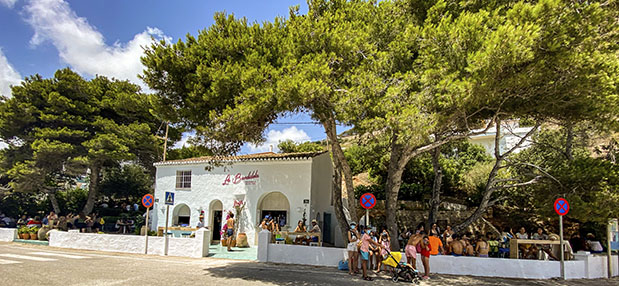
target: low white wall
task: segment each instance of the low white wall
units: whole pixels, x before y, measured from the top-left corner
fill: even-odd
[[[51,230],[49,240],[49,246],[67,248],[93,250],[112,252],[135,253],[144,254],[146,239],[144,236],[109,234],[102,234],[71,232],[66,232]],[[210,231],[205,229],[201,229],[196,232],[195,238],[180,238],[168,237],[167,255],[173,256],[194,257],[206,257],[208,254],[208,249],[210,242]],[[165,255],[165,238],[148,236],[148,249],[147,254],[160,255]]]
[[[530,279],[546,279],[560,277],[560,263],[556,261],[530,260],[517,259],[497,258],[461,257],[456,257],[449,255],[430,256],[430,269],[431,273],[462,275],[467,275],[489,277],[519,278]],[[584,261],[565,261],[566,272],[566,279],[585,278],[585,273],[584,269],[585,265]],[[418,254],[417,265],[418,269],[423,269],[419,256]]]
[[[608,259],[605,254],[597,255],[593,255],[581,252],[574,254],[575,259],[585,262],[585,278],[604,278],[608,277],[608,264],[607,266]],[[612,272],[613,276],[619,276],[619,260],[617,255],[612,255],[611,260]]]
[[[321,266],[338,266],[338,264],[344,257],[345,249],[341,248],[332,248],[309,246],[277,244],[270,244],[268,250],[268,261],[276,263],[297,264]]]
[[[11,242],[15,239],[17,238],[17,229],[15,228],[0,228],[0,241],[7,242]]]
[[[560,277],[560,262],[556,261],[532,260],[497,258],[463,257],[457,257],[449,255],[430,256],[430,272],[438,274],[466,275],[488,277],[496,277],[530,279],[547,279]],[[270,232],[263,230],[258,235],[258,261],[266,262],[326,266],[337,266],[339,261],[347,257],[345,248],[330,248],[292,245],[270,244]],[[576,256],[577,260],[565,261],[565,267],[566,279],[599,278],[607,277],[607,260],[605,256],[586,255],[581,257]],[[613,256],[613,276],[619,276],[619,269],[617,256]],[[416,268],[422,270],[421,256],[417,255]],[[401,262],[406,262],[406,258],[403,254]]]

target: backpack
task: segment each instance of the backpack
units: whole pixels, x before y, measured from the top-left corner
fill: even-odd
[[[348,261],[346,260],[341,260],[338,264],[338,268],[339,270],[348,271],[349,269],[348,265]]]

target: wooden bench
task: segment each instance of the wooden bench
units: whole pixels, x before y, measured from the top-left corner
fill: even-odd
[[[322,246],[322,233],[320,232],[297,232],[281,231],[277,231],[272,233],[274,234],[272,235],[278,235],[278,234],[285,238],[292,235],[297,236],[303,236],[318,237],[318,245],[321,246]]]
[[[559,245],[561,241],[557,240],[544,240],[522,239],[516,239],[514,238],[510,240],[510,258],[518,258],[519,249],[518,245],[520,244],[543,245]],[[564,244],[568,243],[564,240]]]

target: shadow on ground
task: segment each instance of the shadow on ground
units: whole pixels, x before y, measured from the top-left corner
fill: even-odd
[[[229,279],[238,279],[250,282],[259,282],[277,285],[299,285],[303,286],[316,285],[359,285],[359,283],[370,285],[412,285],[414,284],[400,282],[396,283],[392,282],[386,274],[377,275],[373,273],[374,281],[368,282],[361,279],[361,275],[349,276],[346,271],[340,271],[331,267],[318,267],[282,264],[270,264],[251,262],[236,263],[225,266],[203,269],[206,276]],[[619,285],[619,278],[588,280],[574,280],[562,281],[557,279],[543,280],[532,280],[497,278],[464,276],[444,275],[431,275],[431,279],[422,281],[420,285],[454,285],[499,286],[525,285],[546,286],[564,285],[569,286],[593,286]]]

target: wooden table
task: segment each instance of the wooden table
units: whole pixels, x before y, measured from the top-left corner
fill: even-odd
[[[320,232],[294,232],[284,231],[280,231],[278,232],[273,232],[273,235],[277,235],[278,234],[282,236],[283,237],[287,237],[291,235],[299,236],[303,236],[318,237],[318,242],[321,247],[322,245],[322,233]]]
[[[559,245],[561,241],[557,240],[544,240],[522,239],[516,239],[514,238],[510,240],[510,258],[518,258],[518,250],[519,252],[518,244],[530,244],[535,245],[533,244],[554,245]],[[568,242],[564,241],[564,244]]]

